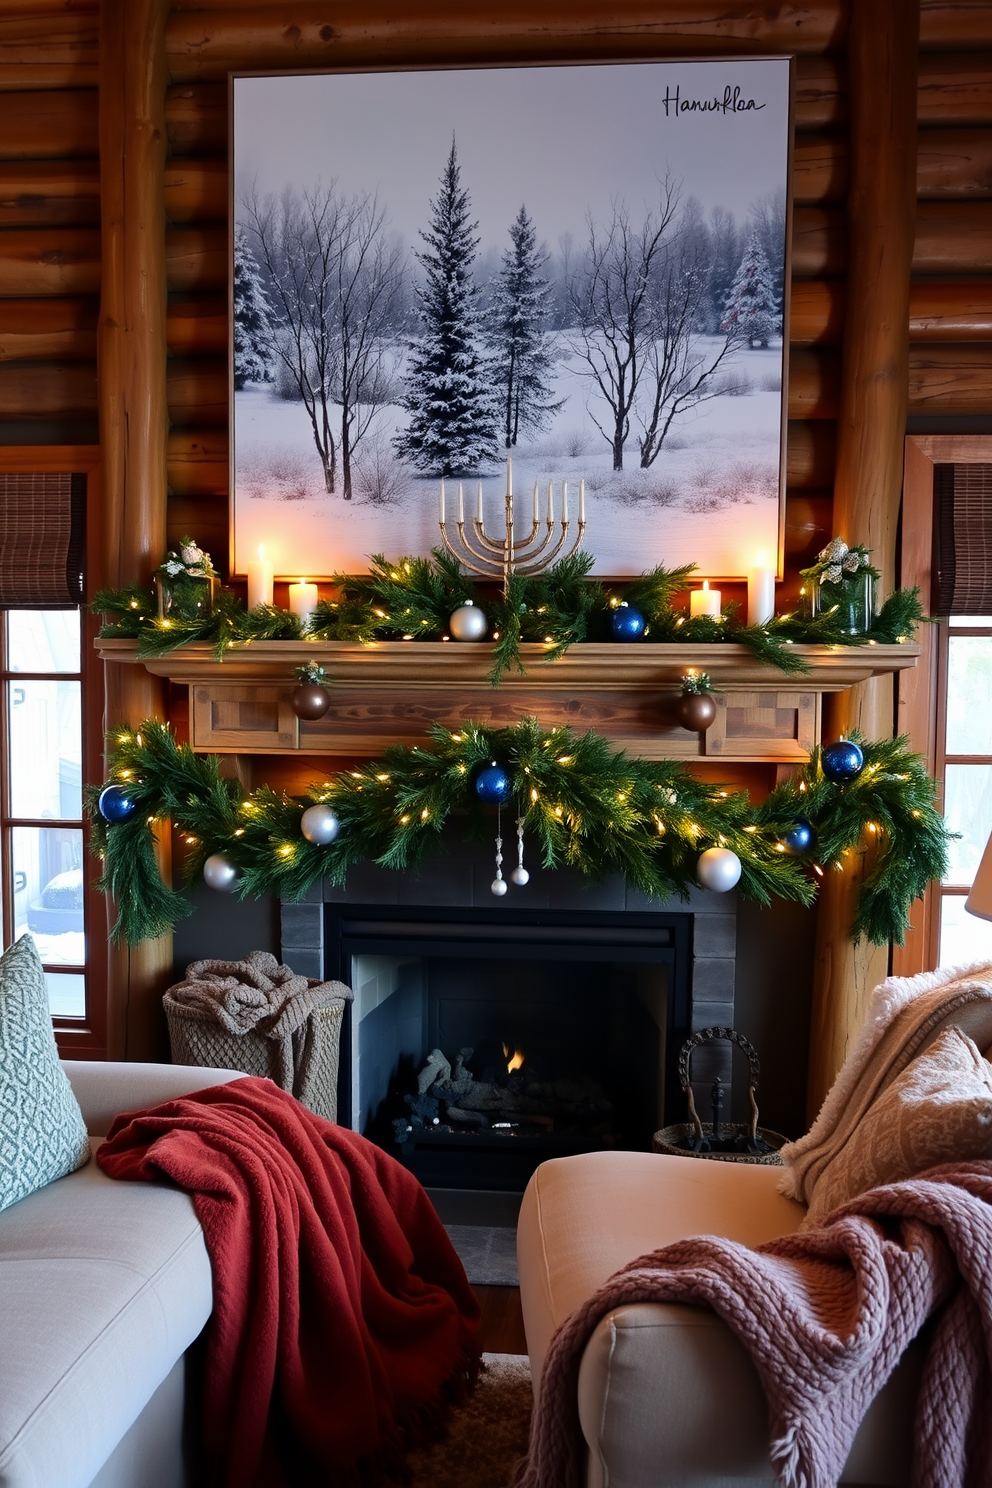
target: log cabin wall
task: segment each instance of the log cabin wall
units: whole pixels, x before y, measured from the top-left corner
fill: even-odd
[[[165,220],[167,449],[153,481],[167,484],[166,521],[157,547],[191,530],[223,566],[227,557],[228,463],[227,310],[228,72],[349,66],[795,52],[796,78],[785,598],[795,594],[798,572],[835,528],[838,419],[845,404],[845,360],[858,333],[848,314],[849,190],[852,173],[849,38],[856,0],[822,0],[773,6],[736,0],[715,8],[698,0],[631,1],[607,8],[593,0],[547,0],[530,7],[501,3],[484,11],[451,0],[335,5],[215,0],[209,5],[161,0],[34,0],[0,1],[0,443],[92,442],[99,426],[96,359],[101,252],[98,81],[114,28],[127,39],[126,21],[139,13],[150,29],[164,28]],[[981,0],[920,0],[916,232],[909,300],[908,418],[917,432],[992,428],[992,6]],[[828,1063],[837,1061],[851,1020],[845,1013],[830,1033]],[[892,1],[898,25],[901,10],[915,23],[915,0]],[[116,149],[104,143],[104,169],[117,168]],[[142,475],[140,464],[130,470],[129,490]]]

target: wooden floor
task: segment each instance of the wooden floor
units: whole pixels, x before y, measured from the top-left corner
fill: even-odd
[[[473,1287],[480,1303],[482,1314],[479,1337],[484,1352],[527,1354],[527,1347],[521,1309],[519,1288],[503,1286],[477,1286]]]

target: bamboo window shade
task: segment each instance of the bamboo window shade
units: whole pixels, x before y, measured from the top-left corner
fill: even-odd
[[[0,609],[70,608],[81,605],[83,593],[86,475],[64,472],[41,472],[33,473],[0,473]]]
[[[941,616],[965,615],[992,616],[992,464],[937,464],[934,471],[935,550],[933,612]]]

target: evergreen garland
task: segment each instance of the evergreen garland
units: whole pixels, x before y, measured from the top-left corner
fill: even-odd
[[[610,612],[622,599],[642,613],[647,621],[644,637],[634,643],[740,643],[758,660],[791,674],[807,673],[809,665],[793,648],[797,645],[861,646],[909,641],[925,617],[916,588],[895,590],[884,602],[866,634],[850,635],[832,613],[811,619],[797,613],[775,617],[760,627],[742,624],[735,603],[726,606],[721,617],[694,617],[675,605],[675,596],[685,590],[696,565],[688,564],[669,570],[662,565],[621,587],[588,578],[595,558],[581,550],[534,577],[512,574],[506,596],[483,599],[451,555],[438,547],[429,558],[404,557],[394,562],[373,554],[369,575],[335,577],[337,598],[320,600],[305,631],[295,616],[273,605],[247,610],[231,591],[221,589],[212,614],[190,620],[157,617],[153,595],[138,586],[97,592],[90,609],[107,617],[100,636],[138,639],[138,657],[161,656],[195,639],[213,642],[219,660],[228,648],[261,640],[308,638],[366,643],[385,640],[437,641],[448,635],[451,612],[471,598],[488,615],[494,655],[489,679],[495,688],[509,669],[524,671],[519,648],[523,641],[546,644],[545,660],[555,661],[577,642],[610,640]]]
[[[779,897],[809,904],[815,898],[817,877],[844,864],[846,854],[873,849],[875,858],[860,892],[852,936],[865,935],[876,944],[903,939],[911,901],[946,871],[946,833],[923,762],[902,740],[861,743],[866,765],[856,780],[840,786],[824,778],[816,750],[806,765],[754,810],[747,795],[700,781],[678,762],[633,759],[593,732],[577,735],[566,727],[546,729],[531,718],[512,728],[491,729],[469,722],[456,731],[433,725],[428,746],[392,746],[380,758],[309,789],[306,798],[289,798],[264,787],[247,796],[237,781],[220,778],[218,757],[195,754],[158,721],[110,734],[110,781],[125,785],[136,810],[128,820],[109,825],[97,809],[100,787],[86,788],[95,848],[105,860],[99,887],[115,896],[118,914],[112,937],[132,944],[166,930],[189,906],[161,882],[154,856],[153,826],[168,816],[186,840],[185,883],[197,876],[207,855],[221,851],[238,869],[241,897],[275,893],[295,901],[323,876],[342,884],[350,864],[368,860],[402,871],[413,870],[442,845],[442,832],[454,814],[478,837],[492,827],[492,814],[475,795],[474,774],[494,759],[509,773],[512,794],[505,807],[537,842],[546,870],[568,865],[596,879],[614,871],[653,898],[687,897],[700,852],[713,845],[730,847],[741,859],[740,893],[763,905]],[[311,844],[301,835],[301,812],[317,802],[331,804],[341,827],[327,846]],[[814,863],[787,854],[781,837],[802,818],[810,822],[819,837]]]

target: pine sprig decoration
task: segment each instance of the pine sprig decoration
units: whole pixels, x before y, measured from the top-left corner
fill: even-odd
[[[137,809],[132,819],[109,826],[98,813],[96,786],[86,793],[95,845],[105,862],[100,886],[116,898],[118,915],[113,934],[132,943],[162,932],[189,907],[161,882],[154,853],[153,824],[170,817],[187,847],[186,882],[196,875],[208,855],[221,851],[238,867],[241,896],[275,893],[297,900],[321,877],[343,884],[349,864],[370,860],[398,871],[415,871],[440,844],[453,814],[478,834],[492,821],[474,789],[476,771],[496,759],[509,774],[512,809],[536,843],[546,870],[569,866],[595,879],[617,871],[633,886],[657,900],[689,896],[700,853],[710,846],[730,847],[741,860],[740,894],[763,905],[778,897],[809,904],[816,896],[816,879],[858,851],[872,854],[851,933],[879,944],[903,938],[912,901],[945,870],[948,835],[935,805],[935,788],[920,757],[909,752],[904,741],[862,742],[866,765],[857,780],[839,786],[823,776],[817,750],[796,777],[780,786],[755,810],[746,794],[699,780],[678,762],[634,759],[595,733],[576,734],[566,727],[547,729],[532,717],[511,728],[492,729],[470,722],[455,731],[435,724],[425,746],[393,746],[380,757],[291,799],[264,787],[247,796],[238,782],[220,776],[219,761],[177,744],[166,726],[154,720],[110,735],[111,780],[126,785]],[[299,826],[303,810],[318,802],[331,804],[341,825],[332,843],[322,846],[306,841]],[[802,817],[812,822],[818,837],[818,859],[811,869],[783,851],[781,837]]]
[[[447,631],[452,610],[474,596],[474,584],[460,572],[456,561],[442,549],[433,549],[431,559],[404,557],[393,564],[380,554],[372,555],[368,576],[334,576],[339,591],[336,600],[319,602],[308,632],[315,639],[356,641],[365,644],[384,639],[439,640]]]

